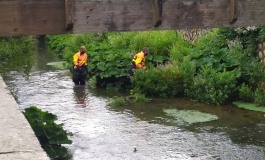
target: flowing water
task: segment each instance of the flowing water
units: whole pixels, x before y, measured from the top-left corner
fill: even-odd
[[[112,108],[108,106],[108,100],[116,94],[102,90],[95,90],[91,89],[86,86],[75,86],[71,80],[71,76],[67,70],[59,70],[46,65],[48,62],[55,61],[54,57],[42,46],[36,51],[35,62],[28,79],[25,79],[21,73],[14,71],[9,73],[4,79],[17,101],[22,110],[31,106],[36,106],[44,111],[50,112],[58,116],[58,123],[64,123],[64,129],[74,134],[69,138],[74,142],[70,145],[66,146],[73,156],[73,160],[162,160],[166,159],[177,160],[187,159],[202,160],[265,160],[265,113],[249,111],[229,106],[224,106],[218,107],[197,103],[184,99],[154,99],[150,102],[142,104],[130,105],[117,108]],[[210,115],[212,116],[211,121],[205,120],[200,120]],[[195,118],[201,116],[197,122]]]

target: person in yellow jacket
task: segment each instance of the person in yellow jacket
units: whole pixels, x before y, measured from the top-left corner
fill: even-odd
[[[79,52],[76,53],[73,57],[73,66],[74,64],[73,71],[73,82],[77,85],[85,85],[86,80],[86,76],[88,72],[87,65],[87,63],[88,55],[87,55],[85,46],[81,46]]]
[[[131,62],[130,68],[128,72],[130,77],[132,77],[134,74],[134,70],[136,69],[143,68],[141,69],[146,69],[145,63],[146,59],[146,56],[149,52],[149,48],[145,47],[143,50],[135,54],[134,58],[132,60],[132,64]]]

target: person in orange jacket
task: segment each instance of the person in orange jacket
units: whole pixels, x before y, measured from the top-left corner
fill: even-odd
[[[73,71],[73,82],[77,85],[85,85],[86,81],[86,75],[88,74],[87,63],[88,55],[87,55],[85,46],[81,46],[79,52],[76,53],[73,57],[73,66],[74,64]]]
[[[132,77],[134,74],[134,70],[137,69],[141,68],[146,69],[145,63],[146,57],[149,52],[149,48],[145,47],[143,50],[135,54],[134,58],[132,60],[132,64],[131,62],[130,68],[128,72],[130,77]]]

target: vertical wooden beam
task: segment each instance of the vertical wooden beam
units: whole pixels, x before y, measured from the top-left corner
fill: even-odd
[[[229,16],[230,24],[232,24],[237,21],[237,0],[229,0]]]
[[[74,25],[73,20],[73,12],[74,0],[65,0],[65,28],[68,32],[69,31],[73,29],[73,23]]]
[[[159,27],[162,23],[162,7],[163,1],[161,0],[152,0],[153,2],[153,19],[154,27]]]

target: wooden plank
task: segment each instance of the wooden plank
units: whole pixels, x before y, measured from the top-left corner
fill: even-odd
[[[53,34],[76,33],[102,32],[119,31],[163,30],[171,29],[204,28],[210,28],[228,26],[234,27],[264,25],[265,23],[265,0],[163,0],[162,17],[162,23],[157,27],[154,26],[155,13],[154,9],[156,8],[154,4],[157,0],[0,0],[0,36],[11,35],[19,35],[23,34],[30,35]],[[66,30],[66,25],[73,23],[73,28],[68,29],[70,32]],[[235,5],[235,8],[231,7],[231,3]],[[69,1],[71,5],[68,5]]]

